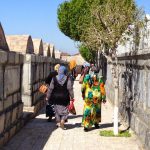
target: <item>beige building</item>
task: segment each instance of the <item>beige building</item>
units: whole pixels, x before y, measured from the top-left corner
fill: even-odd
[[[68,61],[69,57],[70,59],[70,54],[63,52],[61,54],[61,59],[65,61]]]
[[[59,52],[61,51],[55,49],[55,58],[60,59],[61,57],[61,53],[63,52]]]

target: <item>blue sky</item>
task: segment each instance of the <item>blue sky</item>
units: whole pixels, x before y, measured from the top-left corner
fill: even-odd
[[[73,54],[77,53],[78,51],[77,47],[74,41],[71,40],[62,33],[59,30],[57,26],[57,7],[58,7],[60,3],[64,2],[66,0],[1,0],[0,5],[0,21],[2,24],[5,34],[29,34],[34,38],[41,38],[44,40],[42,41],[53,43],[57,49]],[[139,6],[143,6],[146,13],[150,13],[150,0],[136,0]]]

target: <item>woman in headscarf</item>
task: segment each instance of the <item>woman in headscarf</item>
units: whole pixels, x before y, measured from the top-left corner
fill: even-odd
[[[48,76],[45,80],[45,83],[49,85],[51,81],[54,76],[58,75],[58,70],[60,66],[60,64],[56,64],[54,67],[54,71],[51,71]]]
[[[69,64],[69,68],[70,72],[69,75],[72,81],[72,83],[73,83],[77,76],[76,69],[76,61],[74,60],[70,60]]]
[[[73,88],[71,82],[71,80],[65,75],[66,69],[66,67],[64,66],[60,66],[58,71],[58,75],[52,79],[52,80],[48,89],[47,95],[46,97],[47,101],[48,99],[52,99],[54,104],[55,114],[57,125],[58,127],[59,125],[62,129],[66,129],[64,127],[65,119],[66,121],[69,113],[68,110],[68,106],[70,103],[70,99],[73,99],[74,97]]]
[[[84,80],[82,86],[82,96],[84,100],[84,107],[83,114],[82,123],[84,127],[84,131],[87,132],[90,127],[95,126],[95,128],[99,128],[99,122],[101,122],[101,102],[105,102],[105,98],[103,94],[103,98],[102,96],[100,84],[100,82],[96,74],[92,78],[89,74],[85,75]],[[104,95],[104,92],[103,93]]]
[[[55,116],[54,108],[53,103],[53,101],[49,99],[47,103],[46,110],[46,117],[48,117],[47,121],[50,122],[52,121],[52,117]],[[50,85],[52,78],[56,76],[57,74],[58,76],[58,70],[60,66],[60,64],[56,64],[54,67],[54,71],[51,71],[48,76],[45,80],[45,83],[49,85]]]

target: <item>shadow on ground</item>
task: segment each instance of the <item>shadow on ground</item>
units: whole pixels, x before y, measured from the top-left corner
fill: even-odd
[[[54,119],[52,122],[47,122],[47,120],[45,116],[45,109],[41,109],[43,110],[38,114],[38,116],[27,123],[9,142],[4,146],[3,146],[2,150],[42,150],[53,132],[53,131],[57,129],[56,124]]]

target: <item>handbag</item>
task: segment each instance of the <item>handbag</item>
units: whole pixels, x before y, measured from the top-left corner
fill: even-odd
[[[76,115],[76,112],[74,104],[74,100],[72,100],[71,99],[70,104],[68,107],[69,113],[74,114],[72,115]]]
[[[39,92],[43,93],[44,94],[47,92],[48,88],[49,87],[45,84],[42,84],[39,88]]]

